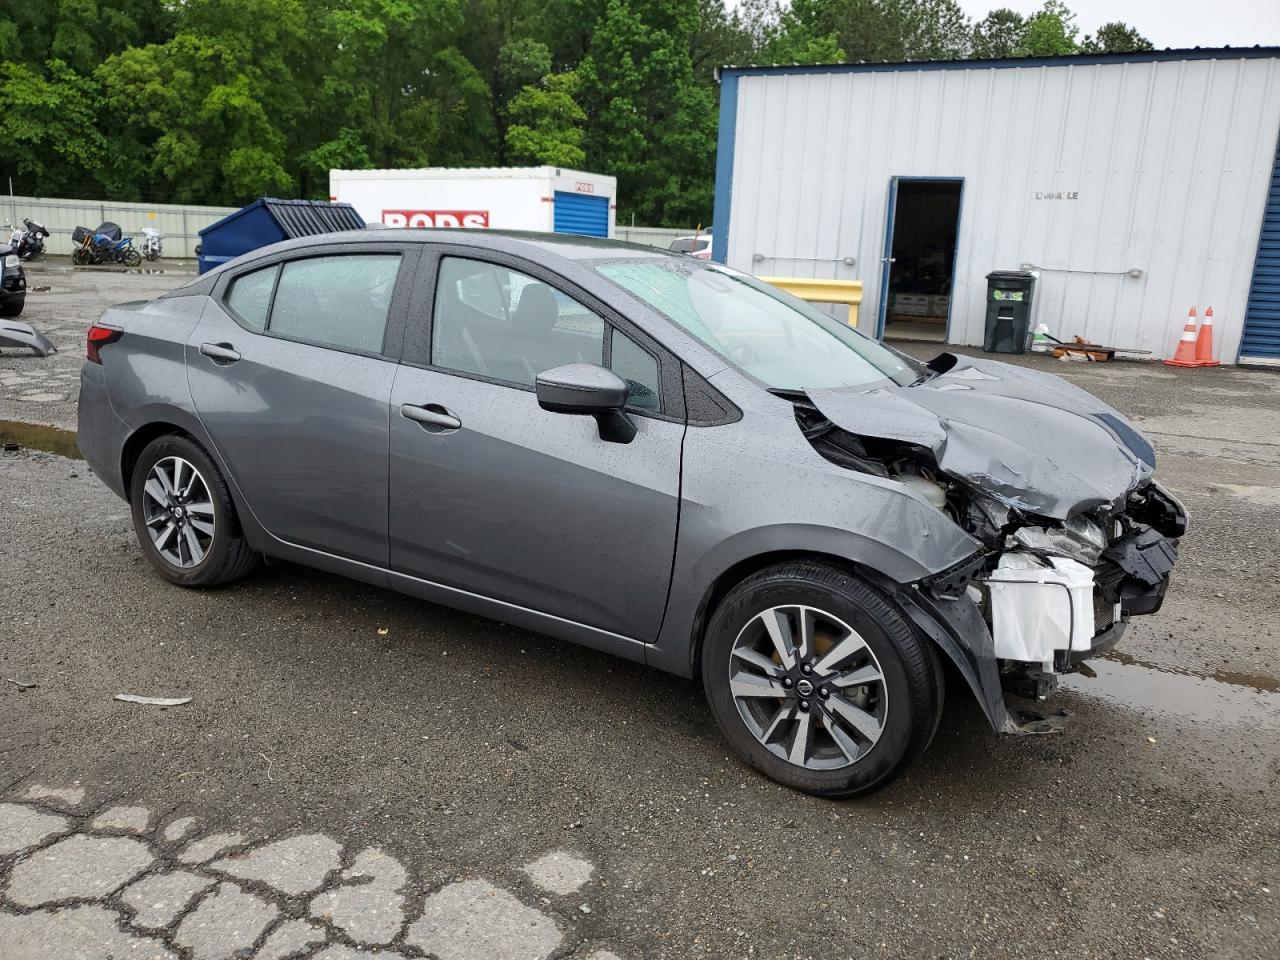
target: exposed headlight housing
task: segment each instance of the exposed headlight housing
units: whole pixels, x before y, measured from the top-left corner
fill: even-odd
[[[1108,544],[1106,532],[1099,524],[1084,516],[1076,516],[1068,519],[1059,527],[1021,527],[1009,538],[1016,544],[1034,553],[1068,558],[1092,567],[1098,563],[1102,552]]]
[[[16,254],[10,253],[4,257],[4,265],[6,269],[17,269],[20,265],[20,259]]]

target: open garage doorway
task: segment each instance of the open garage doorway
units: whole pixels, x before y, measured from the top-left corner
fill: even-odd
[[[963,181],[959,178],[896,177],[891,179],[880,295],[880,335],[886,338],[945,342],[954,280],[955,260]]]

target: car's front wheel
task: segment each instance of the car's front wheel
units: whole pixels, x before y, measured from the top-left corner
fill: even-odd
[[[748,577],[725,596],[709,622],[700,664],[706,696],[727,739],[750,764],[776,781],[798,790],[825,796],[849,796],[885,786],[923,752],[933,734],[940,709],[942,676],[936,657],[891,604],[867,584],[839,568],[812,562],[792,562],[772,567]]]
[[[152,440],[141,453],[131,476],[131,504],[135,531],[144,553],[160,574],[176,584],[189,587],[210,587],[228,583],[245,575],[258,559],[242,536],[227,486],[216,466],[196,443],[182,435],[169,435]]]

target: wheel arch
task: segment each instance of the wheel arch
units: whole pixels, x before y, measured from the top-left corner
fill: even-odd
[[[700,678],[702,650],[706,631],[712,615],[725,596],[738,584],[759,571],[788,562],[818,562],[841,569],[871,584],[872,580],[866,576],[864,566],[846,557],[819,551],[795,549],[782,549],[764,552],[740,559],[715,577],[704,592],[694,615],[689,645],[689,675],[695,679]]]
[[[167,435],[181,436],[193,442],[209,455],[208,447],[189,431],[176,423],[160,420],[149,422],[136,429],[126,438],[121,451],[120,467],[126,502],[132,502],[132,480],[133,472],[144,449],[154,440]]]
[[[937,603],[911,584],[900,584],[868,565],[837,554],[810,550],[789,549],[763,552],[741,559],[721,572],[706,589],[695,613],[688,645],[688,676],[700,679],[702,651],[707,627],[717,606],[736,585],[761,570],[786,562],[817,562],[839,569],[857,578],[877,592],[901,614],[903,619],[941,662],[950,662],[956,667],[977,699],[994,730],[1007,733],[1009,721],[991,650],[992,639],[971,601],[963,600],[964,609],[949,616]]]

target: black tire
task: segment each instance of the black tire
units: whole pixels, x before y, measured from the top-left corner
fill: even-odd
[[[141,265],[142,261],[142,255],[136,250],[131,248],[124,253],[123,261],[126,266],[131,268],[135,268]]]
[[[88,264],[89,256],[83,247],[77,247],[73,252],[71,257],[73,265],[82,266]]]
[[[708,624],[701,655],[701,672],[705,693],[723,733],[737,752],[752,766],[775,781],[802,792],[829,797],[848,797],[885,787],[923,753],[937,728],[943,697],[943,677],[937,657],[909,625],[902,614],[877,591],[848,572],[816,561],[787,562],[755,573],[733,588],[721,601]],[[816,608],[842,621],[857,632],[878,663],[886,700],[879,739],[854,761],[836,769],[816,770],[791,762],[767,748],[747,725],[729,688],[735,641],[758,615],[772,608],[792,605]]]
[[[150,442],[138,458],[130,479],[131,507],[135,531],[144,554],[162,576],[180,586],[195,588],[215,587],[233,582],[251,571],[259,559],[244,539],[226,483],[216,466],[200,446],[187,437],[180,435],[165,435]],[[179,566],[165,557],[152,541],[144,514],[144,488],[154,466],[159,462],[177,456],[196,468],[208,491],[213,512],[212,525],[214,533],[203,558],[192,566]]]
[[[21,315],[25,306],[25,295],[19,298],[9,300],[0,306],[0,317],[15,317]]]

